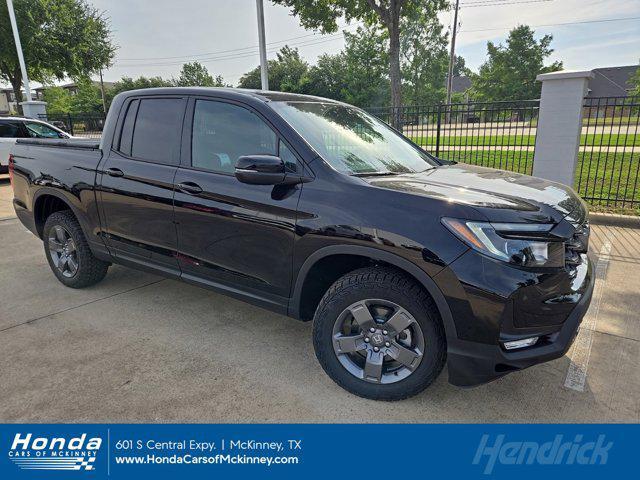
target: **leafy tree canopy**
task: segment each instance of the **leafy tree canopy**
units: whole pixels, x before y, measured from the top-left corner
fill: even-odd
[[[479,73],[473,76],[473,83],[472,92],[476,99],[486,101],[513,100],[522,100],[539,98],[541,86],[536,80],[538,74],[562,70],[562,62],[555,62],[545,67],[545,60],[554,52],[551,47],[552,35],[545,35],[539,40],[535,39],[534,32],[529,26],[523,25],[515,28],[510,32],[505,45],[488,42],[487,47],[488,59],[480,68]]]
[[[306,89],[305,85],[306,77],[309,66],[307,62],[303,60],[297,49],[285,45],[276,55],[276,59],[268,61],[268,72],[269,86],[270,90],[304,93]],[[261,89],[261,84],[260,67],[258,66],[241,77],[239,84],[239,88]]]
[[[206,67],[196,61],[192,63],[187,63],[183,64],[179,77],[173,80],[173,85],[185,87],[190,86],[215,87],[223,87],[225,86],[223,78],[219,75],[214,78],[208,71]]]
[[[84,0],[21,0],[14,2],[14,6],[21,42],[29,77],[33,80],[44,83],[56,79],[60,80],[66,77],[76,78],[90,75],[110,65],[116,48],[112,42],[109,24],[103,14],[91,6]],[[21,98],[22,77],[7,9],[6,2],[0,2],[0,79],[10,82],[17,99]]]
[[[324,33],[331,33],[338,30],[337,20],[342,17],[349,21],[353,20],[364,21],[366,25],[385,29],[388,35],[387,53],[390,84],[390,95],[392,106],[396,108],[402,106],[401,79],[400,40],[404,19],[411,18],[426,14],[432,15],[449,6],[448,0],[324,0],[320,1],[298,0],[271,0],[275,3],[292,8],[294,15],[298,16],[302,25],[306,28],[319,30]],[[391,122],[398,126],[399,117]]]

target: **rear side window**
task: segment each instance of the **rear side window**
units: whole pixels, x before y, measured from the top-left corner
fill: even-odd
[[[144,160],[166,164],[177,164],[179,159],[180,140],[185,102],[181,99],[152,98],[140,100],[133,131],[131,156]]]
[[[133,134],[133,130],[135,119],[139,104],[139,100],[135,100],[130,103],[123,123],[121,136],[118,150],[126,155],[131,156],[131,149]]]
[[[20,128],[17,123],[4,122],[0,122],[0,138],[21,138],[22,136]]]

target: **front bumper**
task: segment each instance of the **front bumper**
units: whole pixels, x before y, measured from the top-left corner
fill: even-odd
[[[576,335],[580,324],[590,305],[595,279],[589,259],[585,254],[577,276],[567,274],[567,278],[573,279],[573,285],[561,276],[554,278],[541,276],[537,286],[521,284],[515,288],[512,294],[506,297],[485,292],[480,295],[478,287],[471,287],[464,282],[458,284],[458,288],[452,288],[453,275],[443,276],[442,281],[447,279],[450,295],[446,295],[452,308],[457,332],[455,336],[448,335],[448,361],[449,381],[452,385],[469,387],[488,382],[512,372],[561,357],[568,351]],[[531,292],[535,286],[536,292],[546,294],[538,297],[540,315],[536,317],[541,323],[535,327],[517,321],[518,313],[523,291]],[[502,346],[503,341],[539,336],[539,342],[530,347],[509,351]],[[550,296],[554,299],[561,297],[577,299],[574,304],[554,304],[548,300]],[[530,312],[534,305],[534,300],[529,293],[528,306]],[[455,318],[455,313],[469,312],[469,316]],[[484,332],[484,338],[480,338],[477,334],[480,330]],[[503,287],[507,271],[501,277]],[[465,273],[469,275],[469,268],[464,268]],[[561,313],[553,316],[554,310]],[[560,315],[563,321],[557,322]]]

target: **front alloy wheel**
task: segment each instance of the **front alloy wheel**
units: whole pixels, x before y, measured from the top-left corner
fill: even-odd
[[[380,400],[398,400],[417,394],[431,384],[442,370],[446,359],[446,343],[444,331],[438,310],[428,293],[413,279],[400,271],[387,267],[375,266],[356,270],[341,277],[328,289],[317,308],[314,318],[314,346],[317,358],[325,371],[334,381],[347,390],[362,397]]]
[[[420,326],[409,312],[395,303],[381,299],[367,299],[352,304],[341,313],[335,322],[333,340],[334,351],[344,368],[355,377],[369,382],[386,384],[400,381],[412,374],[419,365],[423,357],[424,347],[424,338]]]

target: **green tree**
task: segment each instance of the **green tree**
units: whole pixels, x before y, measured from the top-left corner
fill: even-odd
[[[123,77],[110,88],[106,92],[107,104],[109,107],[114,97],[121,92],[138,89],[154,88],[174,86],[171,81],[163,79],[159,76],[153,77],[147,77],[141,76],[136,79],[132,79],[131,77]]]
[[[369,25],[375,25],[386,30],[388,35],[388,64],[390,83],[390,93],[392,106],[398,111],[402,104],[401,79],[400,41],[402,25],[402,19],[416,16],[417,12],[426,10],[436,12],[447,7],[449,3],[445,0],[324,0],[320,1],[298,0],[272,0],[273,3],[292,7],[293,13],[299,17],[302,25],[306,28],[317,29],[324,33],[331,33],[338,30],[337,20],[343,16],[347,21],[356,20],[363,21]],[[399,126],[400,116],[392,118],[394,125]]]
[[[472,76],[472,71],[466,66],[466,62],[463,56],[455,56],[454,67],[453,74],[454,72],[454,77],[459,77],[464,76],[468,77]]]
[[[342,52],[332,55],[326,54],[319,57],[317,64],[308,71],[307,93],[334,99],[363,107],[386,105],[389,97],[388,62],[385,47],[386,37],[385,33],[376,27],[359,27],[355,33],[344,32],[345,40],[345,48]]]
[[[75,78],[92,74],[110,65],[116,48],[112,42],[109,24],[103,14],[91,6],[84,0],[18,0],[14,5],[21,42],[29,77],[33,80],[46,83],[54,79],[60,80],[66,77]],[[22,75],[20,69],[6,3],[0,1],[0,78],[9,82],[17,99],[21,98]]]
[[[445,89],[445,82],[448,69],[448,60],[449,56],[447,51],[448,39],[443,26],[437,17],[437,12],[424,9],[412,16],[404,18],[402,22],[401,51],[401,61],[403,81],[406,103],[411,104],[433,104],[443,100],[446,96]]]
[[[215,87],[224,87],[225,85],[222,76],[219,75],[214,78],[208,71],[206,67],[196,61],[192,63],[187,63],[183,64],[179,77],[172,82],[177,86],[185,87],[190,86]]]
[[[89,79],[83,78],[76,82],[77,88],[75,94],[71,96],[71,113],[99,113],[103,112],[102,97],[100,87],[96,85]]]
[[[529,26],[523,25],[515,28],[510,32],[505,45],[497,45],[492,42],[487,42],[488,60],[481,66],[478,74],[473,76],[472,93],[476,99],[486,101],[511,100],[522,100],[539,98],[541,86],[536,80],[538,74],[562,70],[562,62],[555,62],[545,67],[545,61],[553,51],[551,47],[552,35],[545,35],[539,40],[535,39],[533,30]]]
[[[43,92],[43,99],[47,104],[47,112],[51,114],[64,114],[71,112],[72,97],[68,90],[64,89],[61,87],[52,86],[46,88]]]
[[[307,62],[302,59],[297,49],[285,45],[276,55],[276,59],[268,61],[268,72],[269,86],[270,90],[279,91],[285,91],[299,93],[306,93],[306,85],[307,73],[309,66]],[[260,67],[258,66],[241,77],[239,84],[240,88],[261,89]]]

